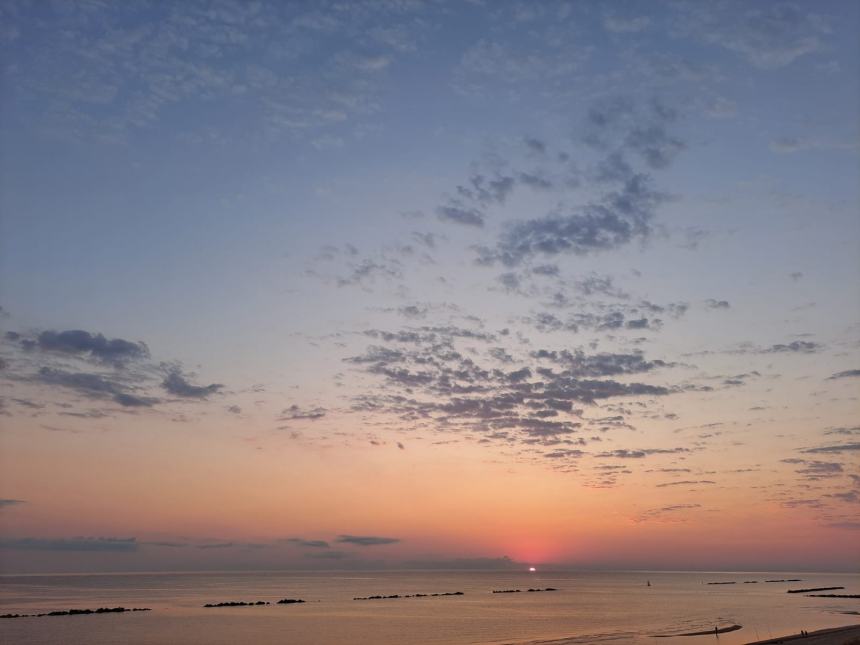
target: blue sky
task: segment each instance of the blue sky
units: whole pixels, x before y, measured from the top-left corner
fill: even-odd
[[[738,509],[738,490],[762,489],[754,504],[803,514],[804,531],[786,554],[828,529],[847,543],[859,524],[856,442],[860,253],[858,206],[858,7],[853,2],[388,2],[4,3],[0,13],[3,72],[0,99],[0,292],[3,311],[6,454],[41,473],[56,436],[108,458],[132,434],[159,427],[149,468],[184,441],[235,447],[238,471],[256,468],[244,447],[277,454],[289,465],[332,452],[357,464],[376,462],[365,451],[414,445],[429,470],[448,462],[447,442],[459,443],[473,465],[494,462],[566,479],[586,498],[595,487],[618,489],[609,504],[622,517],[653,517],[624,476],[602,477],[619,450],[686,450],[701,474],[720,463],[761,473],[752,483],[727,470],[705,497],[693,488],[659,508],[680,508],[684,525],[706,525],[696,510]],[[9,537],[200,535],[159,513],[105,527],[94,512],[72,526],[39,500],[61,485],[44,474],[39,484],[16,471],[0,479],[2,497],[25,502],[2,509]],[[248,541],[293,537],[312,528],[355,534],[356,526],[328,527],[307,510],[289,526],[260,525]],[[146,344],[144,354],[107,355],[96,335]],[[498,555],[508,546],[475,538],[471,555]],[[433,540],[410,537],[417,555],[435,555]],[[718,424],[728,434],[696,438],[691,429]],[[331,466],[322,458],[308,476],[312,486]],[[803,451],[836,446],[826,463]],[[403,523],[382,513],[377,519],[400,531]],[[575,557],[560,547],[546,548],[553,558]],[[513,409],[499,402],[530,391]],[[408,475],[398,470],[380,481],[397,482]],[[85,469],[91,456],[64,465]],[[597,429],[610,416],[617,429]]]

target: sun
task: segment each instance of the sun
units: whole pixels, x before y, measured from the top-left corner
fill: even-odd
[[[532,566],[533,567],[529,567],[529,572],[536,572],[536,568]]]

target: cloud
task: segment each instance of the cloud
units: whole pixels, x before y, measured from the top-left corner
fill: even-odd
[[[847,503],[860,503],[860,493],[855,490],[850,490],[850,491],[828,494],[828,497],[834,498]]]
[[[66,371],[42,366],[38,373],[37,379],[43,383],[65,387],[87,393],[101,395],[114,394],[119,391],[120,386],[97,374]]]
[[[705,302],[708,309],[729,309],[731,305],[728,301],[724,300],[707,299]]]
[[[103,375],[81,372],[74,372],[48,367],[42,367],[34,378],[38,382],[74,390],[94,399],[101,399],[108,398],[125,407],[150,407],[159,401],[154,398],[138,396],[129,392],[127,387],[121,382]]]
[[[304,409],[295,404],[281,411],[281,416],[279,420],[285,421],[292,420],[310,420],[314,421],[322,418],[326,415],[327,411],[325,408],[319,407]]]
[[[692,226],[694,227],[684,227],[680,232],[683,237],[683,241],[678,244],[682,248],[693,251],[698,249],[701,242],[709,237],[712,233],[709,231],[700,227]]]
[[[358,69],[364,71],[369,71],[373,72],[382,70],[388,67],[391,63],[391,59],[386,56],[360,56],[352,59],[352,64]]]
[[[808,460],[791,458],[789,459],[783,459],[781,462],[801,466],[802,468],[795,469],[797,473],[803,475],[805,480],[812,481],[840,476],[843,472],[843,468],[841,464],[836,462],[826,462],[815,460]]]
[[[615,332],[630,331],[658,331],[663,328],[665,315],[677,320],[685,315],[689,307],[688,303],[680,302],[659,305],[647,300],[630,301],[630,296],[624,292],[611,287],[602,294],[614,298],[622,299],[622,302],[609,302],[570,297],[563,289],[570,286],[583,295],[598,294],[596,287],[586,292],[580,290],[578,281],[564,285],[561,289],[553,287],[542,292],[551,298],[545,304],[557,310],[575,308],[570,313],[563,315],[558,311],[541,311],[520,319],[542,332],[550,332],[563,331],[576,333],[586,330]],[[534,288],[517,290],[520,295],[534,295]]]
[[[611,458],[634,459],[638,459],[657,454],[666,454],[689,453],[691,449],[679,447],[668,449],[637,449],[633,450],[625,449],[617,449],[597,454],[596,456],[600,458]]]
[[[165,374],[161,386],[171,394],[182,397],[204,399],[223,388],[220,384],[201,386],[190,383],[177,363],[155,363],[151,361],[148,346],[142,342],[133,342],[118,338],[108,339],[104,335],[80,330],[55,331],[50,330],[28,335],[10,331],[2,337],[17,353],[8,377],[20,383],[51,386],[71,390],[93,401],[112,402],[129,412],[148,410],[165,400],[153,395],[158,373]],[[107,417],[116,410],[91,409],[86,411],[69,410],[67,403],[57,403],[64,409],[58,414],[90,419]],[[11,399],[22,406],[36,410],[36,405],[21,397]],[[68,366],[73,362],[67,359],[75,359],[74,369]],[[38,365],[35,374],[29,370]]]
[[[562,459],[579,458],[585,456],[587,453],[577,449],[559,449],[545,453],[543,454],[544,458],[551,459]]]
[[[831,528],[850,530],[860,530],[860,521],[857,522],[853,521],[844,521],[840,522],[834,522],[825,524],[826,527]]]
[[[818,343],[807,341],[793,341],[786,344],[775,344],[766,349],[762,350],[762,353],[814,353],[819,351],[824,347]]]
[[[236,548],[253,549],[262,549],[271,546],[271,544],[244,542],[223,541],[225,542],[205,542],[193,545],[195,548],[204,550]]]
[[[340,535],[336,541],[340,543],[350,544],[360,546],[371,546],[392,544],[400,542],[401,540],[397,538],[373,536]]]
[[[450,204],[441,206],[436,209],[438,218],[443,221],[448,221],[468,226],[479,227],[483,227],[485,222],[484,214],[476,208],[469,208]]]
[[[250,118],[239,127],[253,131],[253,136],[308,135],[319,140],[319,130],[343,126],[356,117],[365,117],[379,110],[377,98],[388,69],[431,27],[433,11],[417,3],[401,3],[395,12],[388,3],[344,3],[334,10],[330,3],[287,5],[277,2],[224,2],[215,9],[192,3],[172,7],[127,5],[112,7],[97,3],[71,6],[37,15],[20,11],[13,24],[23,35],[5,53],[10,65],[20,72],[10,77],[16,91],[35,97],[32,117],[44,130],[60,136],[120,142],[153,129],[170,111],[195,106],[199,118],[186,134],[186,140],[225,143],[226,135],[215,106],[227,100]]]
[[[786,343],[778,343],[765,347],[758,346],[752,343],[748,342],[741,343],[734,348],[720,351],[712,351],[708,350],[689,354],[686,356],[699,355],[704,355],[720,353],[741,355],[752,354],[810,354],[817,353],[825,349],[825,346],[817,342],[796,340]]]
[[[539,155],[545,155],[547,150],[547,146],[545,142],[535,137],[525,137],[524,142],[528,150],[533,153]]]
[[[632,521],[639,523],[653,520],[666,521],[679,521],[677,518],[671,517],[680,512],[702,508],[701,505],[696,503],[689,503],[687,504],[680,504],[668,505],[663,507],[647,510],[643,512],[636,518]]]
[[[500,37],[496,39],[482,38],[465,52],[455,73],[455,84],[463,93],[484,94],[492,89],[498,92],[499,83],[505,86],[507,96],[515,96],[529,88],[544,88],[558,84],[575,72],[589,56],[589,50],[568,38],[559,37],[536,40],[518,37]],[[517,26],[516,16],[509,16],[508,25]]]
[[[663,169],[668,167],[679,153],[685,149],[685,144],[680,140],[669,135],[663,124],[650,124],[645,126],[635,126],[629,133],[625,142],[627,148],[634,151],[643,157],[647,166],[653,169]]]
[[[689,7],[689,26],[692,33],[712,44],[722,47],[743,57],[756,67],[763,70],[777,69],[788,65],[800,58],[817,52],[822,48],[831,30],[825,19],[809,10],[813,5],[804,3],[776,2],[761,3],[728,2],[710,4],[706,9]]]
[[[431,250],[436,248],[439,241],[447,238],[438,234],[430,232],[420,232],[416,231],[412,233],[412,238],[420,244]]]
[[[554,256],[567,253],[581,255],[618,248],[638,238],[645,238],[651,231],[651,221],[654,217],[656,206],[664,200],[663,195],[654,190],[648,177],[640,174],[632,177],[626,181],[620,190],[608,193],[600,202],[587,205],[572,213],[555,213],[542,217],[513,223],[501,234],[495,247],[479,247],[477,262],[486,265],[498,262],[511,267],[522,264],[525,260],[537,256]]]
[[[565,368],[564,376],[589,377],[615,376],[625,374],[636,374],[674,365],[660,360],[646,360],[642,352],[635,352],[626,354],[602,353],[587,355],[582,350],[564,350],[558,351],[541,349],[531,353],[532,358],[549,360]]]
[[[573,437],[583,425],[575,404],[592,405],[601,400],[619,397],[660,397],[682,390],[640,382],[623,383],[606,377],[645,373],[671,364],[658,360],[648,360],[639,352],[587,354],[579,350],[537,350],[529,354],[528,360],[521,362],[506,352],[499,354],[494,337],[455,328],[426,327],[403,330],[404,334],[393,332],[385,335],[391,345],[371,345],[361,354],[344,359],[347,363],[382,380],[382,387],[357,394],[353,397],[352,412],[392,414],[400,428],[431,424],[438,432],[479,433],[479,443],[518,442],[524,445],[550,445],[567,448],[586,444],[582,437]],[[488,346],[460,351],[457,342],[470,340],[487,342]],[[548,368],[539,362],[549,360],[556,362],[560,369]]]
[[[40,350],[85,356],[90,356],[104,362],[121,362],[129,360],[149,358],[149,351],[145,343],[128,341],[120,338],[108,339],[101,334],[94,334],[81,330],[69,330],[67,331],[45,331],[39,334],[36,341]]]
[[[520,286],[520,280],[516,273],[510,272],[509,272],[498,275],[496,280],[508,291],[516,291]]]
[[[162,382],[162,387],[169,393],[176,396],[187,398],[205,399],[209,396],[216,393],[224,387],[220,384],[212,384],[204,386],[193,385],[187,379],[179,368],[172,368]]]
[[[215,549],[223,549],[232,547],[237,546],[235,542],[213,542],[200,544],[195,545],[196,548],[204,550]]]
[[[857,150],[860,145],[855,141],[851,141],[829,142],[816,139],[812,139],[801,137],[785,136],[774,139],[770,143],[770,149],[774,152],[782,154],[788,154],[810,150],[838,150],[853,151]]]
[[[150,407],[159,402],[159,399],[152,397],[143,397],[130,394],[128,393],[120,392],[115,394],[113,398],[116,402],[125,407]]]
[[[0,548],[23,550],[52,551],[88,551],[111,552],[136,552],[139,546],[136,538],[96,537],[46,538],[25,537],[23,538],[0,538]]]
[[[36,410],[40,410],[46,408],[45,404],[35,402],[28,399],[14,397],[10,399],[10,400],[18,405],[29,409]]]
[[[169,540],[140,542],[141,545],[168,548],[194,548],[202,550],[217,550],[235,548],[260,549],[270,547],[270,544],[242,542],[208,540],[190,541],[184,538],[180,538],[180,540]]]
[[[467,186],[459,185],[456,190],[458,196],[472,202],[476,202],[482,205],[499,204],[504,203],[515,185],[515,180],[511,177],[496,173],[493,177],[488,177],[479,172],[474,172],[470,175]]]
[[[623,34],[640,32],[648,29],[651,24],[651,19],[646,16],[620,16],[616,14],[606,14],[603,19],[603,24],[605,29],[610,32]]]
[[[856,435],[860,435],[860,426],[853,427],[838,427],[830,428],[823,433],[829,435],[846,435],[851,436]]]
[[[852,369],[832,374],[834,375],[828,377],[828,380],[832,380],[836,379],[847,378],[860,377],[860,369]]]
[[[377,279],[398,279],[402,278],[401,264],[398,260],[390,258],[373,259],[365,258],[358,263],[349,265],[350,274],[336,278],[336,284],[340,287],[355,285],[367,286],[376,282]]]
[[[551,257],[563,254],[584,255],[618,248],[650,235],[657,209],[668,197],[656,188],[648,171],[665,169],[685,147],[684,142],[672,135],[668,128],[678,118],[673,110],[655,101],[641,107],[625,96],[597,101],[588,112],[584,143],[602,155],[591,176],[595,197],[578,206],[559,206],[545,215],[510,222],[492,245],[476,246],[476,262],[481,265],[502,264],[509,267],[519,266],[536,257]],[[540,176],[521,172],[512,174],[513,183],[528,183],[538,187]],[[561,163],[564,186],[570,187],[571,177],[570,165],[566,157]],[[477,213],[457,214],[483,217],[483,208],[494,200],[486,199],[476,204]],[[551,187],[552,182],[546,180],[543,187]]]
[[[309,540],[301,538],[289,538],[283,541],[297,546],[311,548],[329,548],[329,543],[323,540]]]
[[[783,507],[790,508],[811,508],[818,509],[824,507],[821,501],[817,499],[792,499],[781,502]]]
[[[523,185],[532,189],[547,190],[553,187],[553,182],[540,171],[503,171],[499,168],[506,163],[494,159],[491,164],[495,167],[487,172],[474,167],[466,182],[457,186],[453,194],[447,197],[446,203],[436,208],[436,213],[440,220],[478,227],[484,227],[487,211],[491,206],[504,204],[517,185]],[[530,140],[529,149],[534,153],[542,144],[534,140]]]
[[[626,299],[630,297],[627,293],[615,286],[614,279],[610,276],[599,275],[594,273],[582,279],[574,281],[573,285],[576,290],[584,296],[601,295],[622,299]]]
[[[808,454],[827,453],[832,453],[851,452],[860,450],[860,443],[849,443],[846,444],[827,446],[804,449],[801,449],[800,452]]]
[[[716,482],[711,480],[685,480],[683,481],[667,482],[655,485],[659,488],[687,485],[698,485],[702,484],[711,485],[716,484]]]
[[[24,500],[12,499],[0,499],[0,509],[19,505],[28,503]]]

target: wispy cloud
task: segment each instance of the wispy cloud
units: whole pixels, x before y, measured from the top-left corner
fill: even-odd
[[[860,377],[860,369],[852,369],[836,373],[829,377],[828,376],[828,380],[832,380],[846,378]]]
[[[846,444],[826,446],[803,449],[799,452],[810,454],[823,453],[831,453],[852,452],[860,450],[860,443],[850,443]]]
[[[373,546],[393,544],[402,541],[398,538],[374,536],[341,535],[335,540],[339,543],[349,544],[359,546]]]
[[[318,540],[298,538],[288,538],[284,542],[297,546],[311,548],[321,548],[325,549],[330,547],[329,542],[322,540]]]
[[[211,395],[216,393],[224,387],[220,384],[212,384],[201,386],[192,384],[179,368],[170,368],[162,383],[162,387],[170,394],[181,397],[196,399],[206,399]]]

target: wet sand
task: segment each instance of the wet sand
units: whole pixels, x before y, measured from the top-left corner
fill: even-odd
[[[809,645],[860,645],[860,625],[854,625],[843,627],[826,629],[810,632],[805,636],[799,634],[795,634],[777,638],[753,642],[746,645],[759,645],[795,642],[798,644]]]

